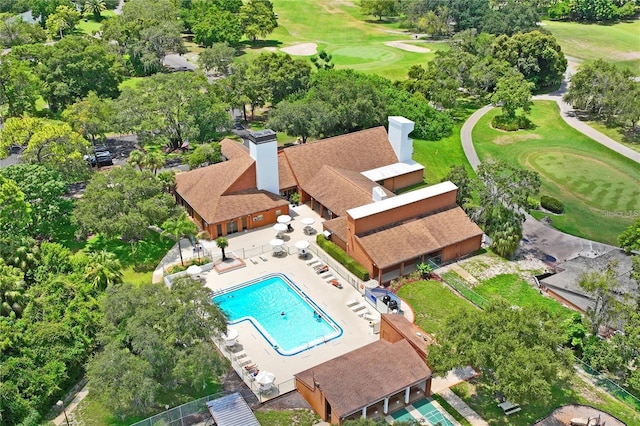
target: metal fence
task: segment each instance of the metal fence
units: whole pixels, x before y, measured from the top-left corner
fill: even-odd
[[[590,378],[594,384],[603,388],[615,398],[628,404],[637,410],[640,410],[640,399],[630,393],[612,380],[578,358],[574,356],[575,361]],[[489,302],[486,298],[473,291],[470,287],[466,285],[464,279],[456,273],[452,271],[448,271],[441,276],[444,282],[455,290],[472,303],[483,310]]]
[[[614,397],[626,403],[635,409],[640,411],[640,399],[630,393],[612,380],[589,365],[580,359],[574,356],[575,360],[582,369],[591,379],[593,383],[607,390]]]
[[[259,384],[255,382],[254,377],[251,372],[246,370],[243,364],[247,358],[237,358],[233,355],[236,354],[230,348],[226,346],[223,340],[216,336],[212,338],[213,342],[218,348],[230,361],[232,367],[243,381],[256,396],[260,402],[266,401],[295,390],[295,383],[294,378],[273,384],[269,389],[263,389]]]
[[[222,392],[200,398],[163,412],[133,424],[132,426],[188,426],[203,423],[207,423],[212,424],[212,420],[210,415],[206,406],[207,402],[229,394],[228,392]]]
[[[465,298],[478,307],[483,309],[489,304],[489,300],[480,295],[474,291],[468,286],[465,283],[464,279],[456,273],[452,271],[449,271],[441,275],[442,280],[448,285],[458,292]]]

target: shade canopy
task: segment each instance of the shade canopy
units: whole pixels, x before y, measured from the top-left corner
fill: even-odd
[[[284,243],[285,242],[281,239],[275,238],[277,239],[272,239],[269,244],[273,247],[279,247],[283,245]]]
[[[301,219],[300,223],[306,226],[307,226],[311,225],[315,223],[315,220],[312,218],[309,217]]]
[[[278,223],[273,226],[273,229],[278,232],[282,232],[287,230],[288,228],[286,224],[282,223]]]
[[[275,380],[275,376],[273,373],[266,371],[262,370],[256,375],[255,380],[255,381],[261,385],[271,385],[273,384]]]
[[[189,275],[196,275],[202,273],[203,271],[201,267],[197,265],[192,265],[188,267],[186,271]]]
[[[292,220],[291,216],[287,215],[281,215],[277,217],[277,222],[281,224],[288,224]]]
[[[307,241],[305,240],[301,240],[295,243],[295,247],[298,249],[307,249],[310,245],[311,244]]]

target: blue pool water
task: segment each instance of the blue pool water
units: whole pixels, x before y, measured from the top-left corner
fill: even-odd
[[[338,325],[291,281],[284,274],[272,274],[238,285],[215,296],[212,301],[225,313],[230,324],[236,324],[243,321],[250,321],[253,325],[279,354],[287,356],[296,354],[339,337],[343,331]]]

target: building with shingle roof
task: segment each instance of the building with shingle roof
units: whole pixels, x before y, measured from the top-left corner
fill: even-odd
[[[455,203],[456,186],[449,182],[396,196],[393,191],[422,183],[424,167],[412,160],[412,141],[408,136],[415,124],[402,117],[389,117],[389,133],[382,126],[278,150],[276,134],[272,131],[250,132],[244,144],[225,139],[221,143],[221,150],[226,161],[177,175],[175,193],[178,203],[184,206],[197,224],[214,238],[275,223],[279,215],[289,213],[288,197],[297,192],[302,203],[306,203],[326,219],[324,226],[335,243],[369,270],[371,276],[383,282],[412,271],[418,263],[430,260],[439,263],[456,259],[480,249],[482,232]]]
[[[322,419],[333,424],[340,424],[346,420],[362,417],[380,417],[407,405],[430,394],[432,373],[426,362],[425,354],[426,346],[433,341],[429,338],[424,340],[416,335],[428,337],[429,336],[401,315],[383,314],[381,325],[380,340],[295,374],[296,389],[305,399]]]

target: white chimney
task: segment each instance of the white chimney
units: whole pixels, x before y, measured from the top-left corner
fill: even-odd
[[[380,186],[377,186],[372,188],[372,200],[375,202],[381,201],[387,198],[387,194],[385,192]]]
[[[415,123],[412,121],[400,116],[389,116],[388,119],[389,124],[388,137],[390,143],[397,157],[399,162],[412,162],[412,157],[413,149],[412,142],[414,141],[407,136],[414,130]]]
[[[279,195],[279,181],[278,166],[277,139],[276,134],[271,128],[256,132],[249,132],[248,136],[250,156],[256,161],[256,187],[260,190],[265,190],[277,195]]]

